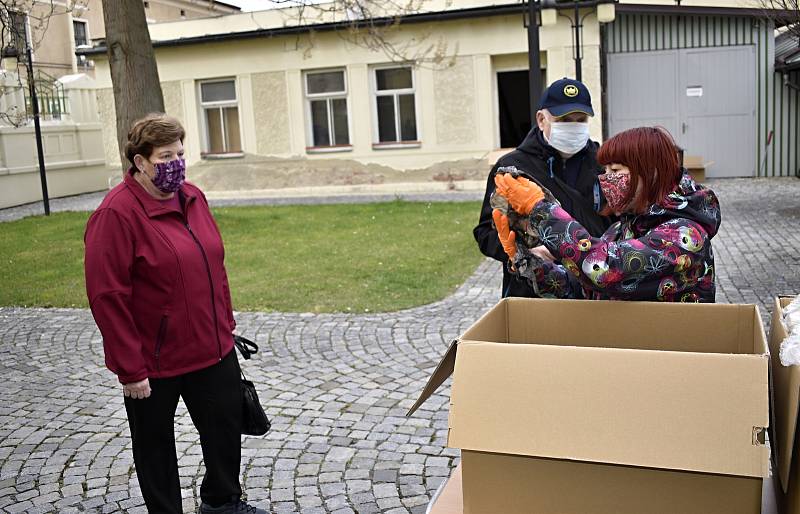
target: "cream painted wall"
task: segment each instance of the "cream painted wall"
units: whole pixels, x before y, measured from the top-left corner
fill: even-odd
[[[435,138],[434,143],[438,145],[475,145],[477,141],[476,125],[477,113],[477,97],[473,56],[458,57],[453,66],[442,70],[434,70],[434,79]]]
[[[187,157],[191,163],[199,159],[204,141],[197,89],[198,80],[236,77],[243,144],[245,152],[286,157],[329,158],[336,156],[383,164],[403,169],[422,167],[441,161],[483,157],[498,146],[496,69],[527,68],[527,39],[520,15],[513,15],[401,26],[392,36],[396,42],[406,42],[414,38],[427,44],[439,37],[448,42],[451,50],[459,49],[453,67],[421,66],[414,70],[415,77],[418,133],[422,144],[417,148],[375,149],[374,97],[371,84],[374,67],[388,63],[384,54],[349,44],[334,33],[317,33],[312,41],[306,36],[290,36],[157,48],[156,55],[168,109],[184,121],[187,131]],[[342,68],[346,72],[348,91],[348,114],[351,147],[341,152],[309,152],[307,101],[304,90],[304,71]],[[572,41],[568,21],[559,18],[558,25],[541,28],[542,61],[547,63],[547,80],[551,81],[574,73],[571,51]],[[585,21],[584,77],[595,99],[597,116],[591,123],[592,137],[600,138],[599,25],[592,14]],[[107,63],[102,56],[96,56],[97,82],[106,92],[111,86]],[[107,99],[100,102],[104,117],[111,113]],[[113,145],[105,152],[109,157],[116,154]],[[110,130],[114,125],[103,121]],[[182,98],[183,110],[177,108]]]
[[[274,155],[287,156],[291,154],[291,137],[287,81],[286,72],[267,72],[252,74],[252,103],[254,116],[258,121],[255,125],[254,135],[256,143],[255,152],[264,155]]]

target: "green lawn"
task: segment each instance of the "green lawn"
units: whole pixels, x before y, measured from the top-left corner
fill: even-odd
[[[447,296],[471,274],[482,258],[472,237],[480,206],[475,202],[441,203],[420,203],[398,201],[389,203],[336,205],[231,207],[214,209],[226,245],[226,261],[236,310],[300,312],[340,312],[391,311],[432,302]],[[83,230],[89,213],[58,213],[46,218],[41,216],[0,224],[0,305],[63,307],[86,307],[83,273]]]

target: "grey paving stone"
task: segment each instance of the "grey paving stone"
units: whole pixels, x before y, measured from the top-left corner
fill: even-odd
[[[400,512],[423,513],[431,495],[458,462],[459,450],[446,448],[449,381],[411,418],[404,417],[450,341],[497,301],[500,293],[500,265],[487,260],[451,297],[433,304],[392,313],[329,314],[236,312],[238,332],[260,343],[261,352],[241,366],[257,386],[262,400],[274,423],[273,431],[265,437],[243,437],[242,475],[249,499],[271,512],[314,512],[341,513]],[[102,341],[88,310],[0,308],[0,364],[5,390],[0,399],[0,510],[7,512],[146,512],[133,468],[130,438],[119,383],[104,367]],[[794,179],[710,180],[720,198],[724,222],[714,242],[719,302],[754,302],[767,320],[773,295],[800,293],[800,229],[800,180]],[[176,439],[186,508],[197,506],[199,485],[204,472],[199,438],[182,403],[176,415]],[[59,207],[88,208],[102,196],[89,196],[57,203]],[[0,212],[0,221],[36,212],[35,206]]]

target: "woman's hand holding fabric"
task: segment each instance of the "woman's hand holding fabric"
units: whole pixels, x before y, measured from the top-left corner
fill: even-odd
[[[497,174],[494,179],[497,193],[507,199],[512,209],[518,213],[527,216],[538,202],[544,199],[545,195],[541,188],[535,183],[524,177],[514,177],[509,174]]]
[[[151,394],[151,389],[149,383],[149,379],[145,378],[144,380],[123,385],[123,393],[125,397],[129,397],[133,399],[141,399],[148,398]]]
[[[494,209],[492,215],[497,233],[501,244],[510,261],[513,261],[516,254],[516,233],[510,230],[508,217],[498,209]]]

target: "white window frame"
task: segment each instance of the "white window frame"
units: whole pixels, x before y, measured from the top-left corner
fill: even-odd
[[[329,69],[320,69],[308,70],[303,73],[303,89],[305,100],[307,145],[305,150],[309,153],[324,153],[350,151],[352,150],[352,129],[351,122],[350,103],[348,98],[349,84],[346,68],[331,68]],[[346,105],[348,136],[348,143],[340,145],[332,144],[328,146],[315,146],[314,140],[311,102],[315,100],[326,100],[328,115],[328,125],[329,139],[333,142],[335,139],[334,135],[332,109],[330,100],[344,99]],[[330,72],[342,72],[345,89],[341,92],[309,93],[307,77],[311,75]]]
[[[227,107],[237,107],[238,111],[239,127],[239,135],[242,142],[242,146],[244,146],[244,141],[242,129],[242,114],[239,102],[240,94],[238,82],[235,77],[207,79],[197,81],[197,96],[200,112],[200,123],[203,135],[203,145],[204,151],[200,153],[202,157],[213,156],[237,157],[244,155],[244,148],[241,151],[235,152],[211,153],[210,148],[210,143],[207,122],[206,110],[216,108],[221,109]],[[202,93],[202,84],[229,82],[234,82],[234,87],[235,99],[212,102],[203,102]],[[225,121],[224,116],[220,113],[222,128],[223,146],[227,148],[228,144],[225,127]]]
[[[91,40],[91,36],[89,30],[89,25],[88,20],[80,18],[73,17],[72,19],[73,23],[78,22],[83,24],[86,36],[86,45],[79,45],[75,44],[75,49],[86,48],[92,48]],[[75,39],[74,34],[74,27],[73,30],[73,43]]]
[[[416,91],[416,71],[412,65],[394,64],[388,64],[373,67],[371,73],[371,94],[373,130],[373,141],[372,146],[374,150],[404,148],[417,148],[421,146],[422,139],[420,119],[420,107],[419,96]],[[413,141],[380,142],[377,96],[394,96],[395,122],[396,137],[402,138],[401,132],[399,110],[399,95],[414,94],[414,102],[416,133],[417,139]],[[397,68],[407,68],[411,70],[412,88],[378,91],[377,71]]]

